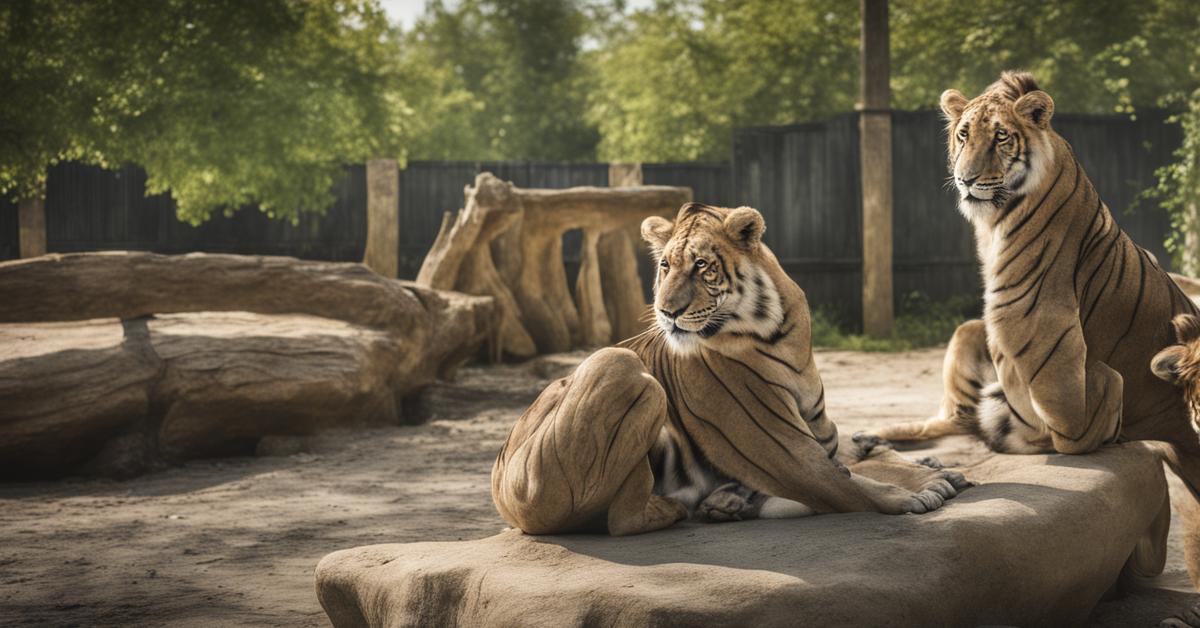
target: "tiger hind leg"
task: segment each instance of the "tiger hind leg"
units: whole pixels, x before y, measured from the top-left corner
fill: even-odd
[[[943,362],[943,394],[938,413],[927,420],[888,425],[875,431],[875,435],[886,440],[899,442],[928,440],[949,435],[977,433],[978,416],[977,411],[980,401],[981,389],[998,379],[987,348],[985,323],[981,320],[972,320],[964,323],[957,328],[948,345]]]
[[[666,393],[631,350],[610,348],[601,350],[584,360],[571,376],[551,383],[517,421],[494,464],[492,478],[492,497],[502,519],[529,534],[552,534],[605,528],[612,535],[634,534],[664,528],[686,517],[686,508],[679,502],[652,494],[653,480],[648,454],[666,420]]]

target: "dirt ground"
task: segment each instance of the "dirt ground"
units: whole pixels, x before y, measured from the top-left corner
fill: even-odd
[[[580,354],[548,357],[525,365],[465,368],[456,383],[433,386],[411,409],[429,421],[419,426],[326,434],[303,442],[283,441],[276,448],[278,455],[194,462],[127,481],[85,480],[0,485],[0,625],[321,626],[328,624],[313,591],[313,567],[323,555],[337,549],[372,543],[470,539],[491,535],[505,527],[491,505],[488,480],[492,461],[511,424],[547,382],[567,371]],[[826,383],[828,411],[845,434],[889,421],[921,418],[932,412],[939,396],[941,349],[896,354],[821,352],[816,357]],[[1101,604],[1091,622],[1101,626],[1151,626],[1178,605],[1198,599],[1189,586],[1175,529],[1166,572],[1141,591]],[[953,447],[975,447],[964,439]]]

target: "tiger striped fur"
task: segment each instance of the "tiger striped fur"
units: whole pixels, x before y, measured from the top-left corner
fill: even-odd
[[[708,521],[800,516],[821,512],[873,511],[892,514],[929,512],[970,485],[960,473],[911,463],[886,447],[868,451],[868,443],[839,449],[837,428],[825,413],[824,390],[811,350],[809,311],[803,291],[789,278],[761,239],[765,227],[761,215],[751,208],[724,209],[694,203],[683,206],[675,222],[649,217],[641,228],[662,266],[655,284],[656,326],[617,347],[602,349],[585,360],[571,376],[550,384],[515,424],[493,466],[492,495],[501,517],[517,528],[535,534],[601,529],[615,535],[642,533],[666,527],[689,515]]]
[[[825,392],[811,349],[809,310],[803,291],[790,279],[761,238],[765,226],[759,212],[749,208],[725,209],[694,203],[683,206],[674,224],[658,217],[645,220],[642,231],[660,264],[655,284],[655,326],[621,345],[635,351],[668,395],[668,421],[651,455],[658,493],[679,500],[708,519],[793,516],[815,511],[879,510],[885,512],[927,511],[966,485],[957,474],[934,472],[894,456],[894,467],[873,480],[846,472],[844,465],[858,462],[852,453],[839,458],[838,430],[825,411]],[[918,494],[899,495],[890,485],[905,485]],[[933,486],[936,497],[928,494],[926,485]],[[944,479],[951,478],[951,490],[946,490]]]
[[[973,101],[950,89],[941,98],[948,125],[950,167],[961,198],[958,208],[973,223],[985,286],[983,320],[964,323],[951,341],[944,366],[945,395],[938,415],[926,422],[888,427],[878,435],[889,440],[912,440],[954,433],[975,433],[997,451],[1084,453],[1120,439],[1166,438],[1187,423],[1181,394],[1155,377],[1148,367],[1155,353],[1172,342],[1171,320],[1176,314],[1196,312],[1195,306],[1151,256],[1120,230],[1066,141],[1050,127],[1054,103],[1027,73],[1008,73]]]

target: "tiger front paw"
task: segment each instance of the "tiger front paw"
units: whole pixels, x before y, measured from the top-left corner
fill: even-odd
[[[857,449],[857,459],[861,460],[865,459],[875,452],[894,449],[891,442],[876,435],[860,431],[852,435],[851,439]]]
[[[705,498],[697,509],[697,516],[700,520],[708,522],[720,522],[739,521],[758,518],[760,513],[763,500],[762,495],[736,482],[730,482],[718,488]]]

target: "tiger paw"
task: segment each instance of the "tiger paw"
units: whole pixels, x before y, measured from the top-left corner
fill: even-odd
[[[875,435],[860,431],[852,435],[851,439],[858,450],[858,459],[861,460],[866,458],[876,451],[883,451],[893,449],[892,442]]]
[[[1200,604],[1195,604],[1185,609],[1178,615],[1164,619],[1159,625],[1160,628],[1195,628],[1200,627]]]
[[[959,472],[947,469],[939,459],[929,456],[915,460],[916,464],[940,471],[939,477],[946,481],[957,491],[961,491],[976,485],[968,480]]]
[[[697,510],[697,516],[700,520],[710,522],[722,522],[737,521],[758,518],[763,500],[762,495],[736,482],[730,482],[716,489],[700,504]]]
[[[922,514],[934,511],[942,507],[947,499],[953,497],[956,493],[947,481],[937,481],[920,491],[911,495],[902,507],[902,512],[906,514]]]

